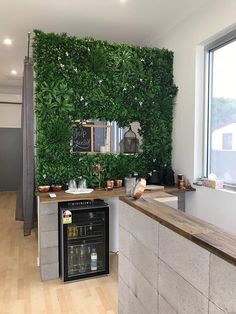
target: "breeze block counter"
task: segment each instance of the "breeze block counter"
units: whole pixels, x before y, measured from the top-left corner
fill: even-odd
[[[119,314],[128,314],[132,313],[147,314],[221,314],[227,313],[231,314],[236,313],[236,236],[229,234],[214,226],[186,214],[181,211],[171,208],[158,201],[157,193],[134,202],[131,198],[120,197],[119,216],[119,243],[120,247],[119,262]]]

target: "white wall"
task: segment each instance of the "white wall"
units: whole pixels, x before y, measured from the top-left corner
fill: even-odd
[[[203,69],[204,57],[204,45],[227,33],[235,27],[236,28],[236,0],[212,0],[199,11],[178,25],[164,36],[158,40],[147,43],[149,45],[167,48],[174,51],[174,72],[175,82],[179,89],[175,111],[173,135],[173,167],[176,173],[184,173],[191,182],[197,177],[202,175],[202,168],[203,108],[204,98],[203,93],[204,85],[203,81],[204,77]],[[236,233],[236,194],[219,191],[213,191],[208,188],[200,187],[196,193],[187,193],[186,198],[186,206],[187,212],[213,223],[229,231]]]
[[[21,95],[7,94],[0,94],[0,102],[13,102],[11,103],[0,103],[0,128],[20,128],[21,126],[21,105],[19,104],[13,104],[16,103],[21,103],[22,101]]]

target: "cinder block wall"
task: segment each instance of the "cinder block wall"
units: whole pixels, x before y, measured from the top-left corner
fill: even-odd
[[[58,253],[59,249],[58,238],[58,203],[39,203],[38,199],[38,255],[40,267],[41,279],[44,280],[56,279],[59,278],[59,258]]]
[[[231,314],[236,313],[236,268],[232,265],[162,225],[127,204],[120,202],[119,219],[119,241],[120,245],[119,264],[119,314],[131,314],[135,313],[144,314],[220,314],[226,313]]]

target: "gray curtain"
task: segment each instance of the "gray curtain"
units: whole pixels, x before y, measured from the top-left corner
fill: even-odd
[[[21,156],[19,174],[20,181],[18,187],[17,195],[16,212],[16,219],[20,220],[24,220],[24,235],[30,235],[34,222],[36,216],[35,195],[34,160],[34,111],[33,88],[33,78],[32,59],[28,57],[25,57],[24,64],[23,86],[22,103],[22,116],[21,121],[22,123],[21,128],[22,132],[21,143]]]

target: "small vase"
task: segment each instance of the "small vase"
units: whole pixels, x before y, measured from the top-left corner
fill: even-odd
[[[54,184],[56,185],[51,185],[51,187],[54,192],[58,192],[62,190],[62,185],[60,185]]]
[[[50,185],[40,185],[39,187],[38,185],[38,190],[39,192],[44,193],[48,192],[50,188]]]

